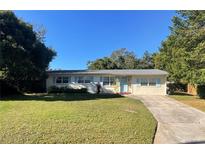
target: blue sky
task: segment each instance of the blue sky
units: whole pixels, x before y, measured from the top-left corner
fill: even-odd
[[[170,33],[169,28],[171,25],[171,20],[174,15],[176,15],[175,11],[15,11],[16,15],[25,21],[35,25],[42,25],[47,29],[46,38],[46,45],[52,47],[57,51],[57,56],[50,64],[50,68],[55,69],[85,69],[88,60],[96,60],[94,59],[110,55],[112,51],[121,48],[126,48],[131,51],[134,51],[138,57],[142,56],[145,50],[152,52],[157,51],[161,43]]]

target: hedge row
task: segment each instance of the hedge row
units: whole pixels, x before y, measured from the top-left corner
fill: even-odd
[[[187,92],[187,84],[175,83],[169,83],[168,85],[167,83],[168,90],[168,94],[174,94],[176,92]],[[197,95],[201,98],[205,99],[205,85],[203,84],[201,85],[197,85]]]
[[[197,93],[199,97],[205,99],[205,85],[197,85]]]
[[[0,80],[0,98],[11,95],[21,94],[22,93],[18,91],[16,87],[15,89],[15,87],[4,80]]]
[[[67,87],[60,87],[52,86],[48,88],[48,93],[87,93],[87,88],[75,89]]]
[[[168,94],[174,94],[174,92],[187,92],[187,84],[177,83],[169,83],[167,84],[168,90]]]

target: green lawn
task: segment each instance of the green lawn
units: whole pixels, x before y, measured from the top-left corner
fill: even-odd
[[[189,105],[202,111],[205,112],[205,99],[201,99],[197,96],[186,95],[181,94],[179,95],[170,95],[170,97],[175,99],[185,104]]]
[[[60,95],[55,95],[23,96],[8,98],[4,100],[0,101],[0,143],[152,143],[156,127],[156,121],[151,114],[140,101],[125,97],[122,97],[118,95],[102,95],[80,94],[62,94]]]

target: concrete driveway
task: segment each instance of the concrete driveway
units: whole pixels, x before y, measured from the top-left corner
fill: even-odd
[[[205,113],[196,109],[181,103],[173,99],[166,96],[130,96],[130,97],[138,99],[142,101],[145,105],[151,112],[158,122],[158,126],[157,131],[155,137],[154,143],[205,143]]]

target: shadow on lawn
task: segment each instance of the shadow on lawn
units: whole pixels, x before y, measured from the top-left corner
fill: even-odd
[[[25,101],[29,100],[44,101],[76,101],[89,100],[106,99],[116,98],[120,98],[125,97],[118,94],[98,94],[80,93],[60,93],[58,94],[44,94],[26,95],[17,95],[4,98],[1,100],[8,101]]]

